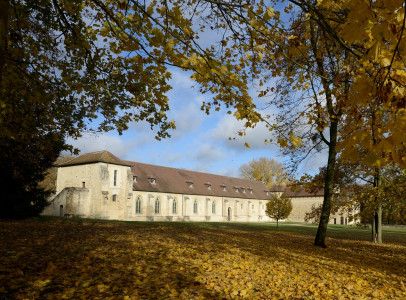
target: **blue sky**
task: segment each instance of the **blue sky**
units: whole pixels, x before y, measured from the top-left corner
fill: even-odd
[[[97,135],[87,134],[77,140],[69,140],[67,141],[84,153],[102,150],[108,150],[120,158],[133,161],[191,170],[235,177],[240,177],[239,167],[243,164],[255,159],[262,157],[272,158],[279,162],[283,162],[289,159],[281,154],[276,144],[264,144],[264,140],[271,137],[264,124],[259,124],[256,128],[247,131],[247,135],[230,141],[228,137],[234,137],[236,132],[243,128],[242,123],[235,120],[234,116],[227,114],[225,108],[217,112],[213,111],[209,116],[200,110],[201,102],[210,100],[210,95],[201,95],[197,89],[192,88],[194,82],[190,80],[190,74],[173,68],[171,84],[173,88],[168,94],[170,103],[170,111],[168,115],[170,120],[175,120],[177,129],[171,133],[172,137],[160,141],[154,140],[154,133],[150,128],[149,124],[142,122],[130,124],[129,129],[120,136],[115,132],[111,132]],[[312,173],[317,172],[319,167],[326,163],[326,154],[322,153],[311,157],[298,169],[298,175],[305,172]],[[245,148],[244,143],[250,144],[251,148]]]
[[[170,100],[170,110],[168,116],[170,120],[175,120],[177,129],[172,132],[172,137],[158,142],[154,137],[155,133],[150,130],[150,125],[145,122],[133,123],[129,127],[121,136],[114,132],[96,135],[86,134],[77,140],[70,139],[66,141],[80,150],[82,154],[84,153],[102,150],[108,150],[122,159],[216,174],[236,177],[240,176],[239,168],[243,164],[255,159],[262,157],[272,158],[282,163],[290,159],[281,154],[277,145],[273,144],[265,144],[264,140],[271,137],[264,124],[259,124],[256,128],[247,131],[247,135],[230,141],[229,137],[234,137],[237,131],[243,129],[243,124],[235,120],[233,115],[228,115],[225,108],[218,112],[214,111],[208,116],[199,109],[203,101],[210,101],[210,94],[203,95],[191,87],[195,84],[190,78],[191,74],[172,67],[172,79],[170,83],[173,89],[167,94]],[[303,173],[314,173],[327,162],[327,153],[313,155],[299,167],[297,176]],[[199,43],[202,48],[208,47],[221,37],[214,31],[208,30],[200,33]],[[283,11],[284,3],[280,3],[279,10]],[[247,148],[243,145],[246,141],[252,148]],[[255,100],[255,90],[251,93]],[[256,103],[260,105],[260,100],[256,99]]]

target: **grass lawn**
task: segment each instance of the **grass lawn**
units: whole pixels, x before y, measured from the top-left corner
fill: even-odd
[[[328,233],[327,250],[312,246],[317,226],[313,224],[281,223],[278,230],[274,224],[202,223],[159,223],[104,221],[56,218],[39,218],[22,221],[0,220],[0,299],[217,299],[247,298],[254,299],[406,299],[406,230],[385,228],[383,245],[376,245],[369,242],[371,231],[339,225],[330,225]]]

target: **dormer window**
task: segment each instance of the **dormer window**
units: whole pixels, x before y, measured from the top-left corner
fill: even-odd
[[[208,190],[211,190],[211,183],[207,183],[204,185],[206,185]]]
[[[248,188],[250,194],[253,194],[253,189],[252,188]]]
[[[221,185],[223,191],[227,191],[226,186],[227,185],[222,184],[224,185]]]
[[[149,178],[151,184],[156,184],[156,177],[152,176],[147,177]]]
[[[186,182],[189,186],[189,188],[193,188],[194,187],[194,183],[191,181],[186,181]]]
[[[246,193],[246,189],[244,188],[242,188],[242,193]]]
[[[234,187],[236,192],[238,193],[239,191],[239,187],[235,186]]]
[[[133,176],[133,183],[137,183],[137,176]]]

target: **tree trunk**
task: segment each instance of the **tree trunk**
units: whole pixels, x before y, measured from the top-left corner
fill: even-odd
[[[378,206],[378,210],[376,211],[373,219],[372,230],[372,242],[377,243],[382,243],[382,206],[381,202]],[[377,188],[380,186],[380,176],[379,169],[375,169],[374,182],[374,187]],[[378,196],[375,196],[375,200],[377,203],[378,199]]]
[[[278,227],[278,219],[276,219],[277,223],[277,229]]]
[[[377,216],[378,217],[377,226],[377,240],[376,242],[380,244],[382,243],[382,206],[383,205],[379,204]]]
[[[314,244],[316,246],[320,246],[326,249],[325,240],[330,214],[332,197],[334,189],[334,175],[336,159],[336,155],[337,133],[338,123],[337,118],[331,122],[330,131],[329,153],[328,157],[327,170],[325,181],[324,190],[324,197],[320,219],[318,228]]]
[[[1,84],[3,76],[3,71],[5,63],[6,58],[7,48],[9,16],[9,1],[7,0],[0,0],[0,84]]]
[[[342,113],[341,109],[335,112],[333,101],[333,96],[330,87],[331,82],[322,77],[320,78],[324,90],[327,109],[330,124],[329,128],[330,132],[330,140],[327,141],[321,132],[322,139],[328,146],[329,152],[327,166],[327,170],[324,187],[324,197],[319,224],[314,244],[316,246],[320,246],[326,249],[325,240],[331,209],[331,205],[334,188],[334,176],[336,160],[336,152],[338,129],[338,124]],[[314,30],[313,21],[311,21],[310,24],[311,41],[312,49],[317,65],[318,74],[325,74],[325,71],[323,55],[319,53],[319,51],[316,40],[317,38],[316,34]],[[343,96],[347,99],[349,88],[349,74],[346,72],[344,83],[344,91]],[[347,54],[345,51],[345,60],[347,60]],[[317,100],[317,95],[315,95],[315,96]]]
[[[372,232],[371,230],[372,234],[372,242],[376,242],[376,231],[377,227],[376,222],[377,224],[376,217],[376,213],[375,213],[372,219],[372,230],[371,228]]]

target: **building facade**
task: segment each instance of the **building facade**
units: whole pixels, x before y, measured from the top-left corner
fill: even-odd
[[[266,204],[273,192],[260,182],[217,175],[127,161],[122,160],[107,151],[101,151],[84,154],[58,166],[56,189],[56,195],[42,215],[73,216],[88,218],[136,221],[209,221],[262,222],[273,221],[265,215]],[[293,211],[287,220],[303,222],[305,213],[311,209],[312,205],[322,203],[323,198],[321,194],[292,193]]]

